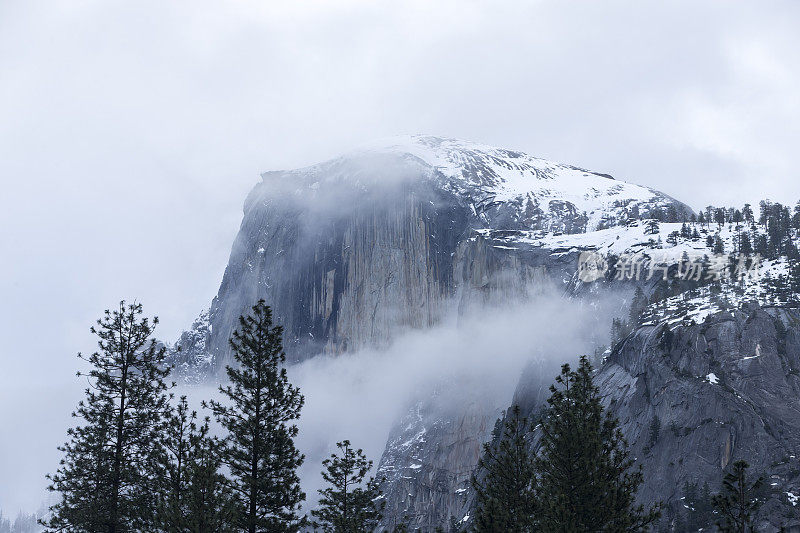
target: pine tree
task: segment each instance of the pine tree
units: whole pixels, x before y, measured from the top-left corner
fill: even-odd
[[[796,260],[791,262],[790,261],[789,280],[789,284],[790,290],[794,299],[797,300],[800,296],[800,261]]]
[[[158,492],[163,435],[169,404],[165,379],[169,371],[163,364],[166,350],[157,347],[151,336],[159,320],[142,318],[142,305],[120,303],[119,309],[108,311],[91,330],[98,338],[99,351],[87,357],[78,355],[93,367],[86,375],[90,385],[73,416],[82,419],[83,424],[68,430],[69,440],[60,450],[65,454],[58,471],[52,476],[50,490],[61,493],[62,501],[51,508],[51,516],[43,525],[54,531],[94,532],[99,531],[114,533],[153,529]]]
[[[769,214],[771,210],[772,206],[771,202],[765,200],[759,201],[759,218],[758,220],[759,224],[763,226],[766,225]]]
[[[759,233],[757,233],[754,240],[754,250],[759,256],[768,258],[771,257],[769,247],[768,241],[766,235]]]
[[[800,201],[798,201],[794,208],[792,219],[792,226],[796,229],[800,230]]]
[[[635,506],[635,495],[643,479],[641,468],[635,469],[616,419],[603,411],[597,387],[593,384],[592,367],[584,355],[577,370],[573,371],[569,365],[564,365],[548,400],[549,410],[542,424],[541,451],[535,462],[538,485],[537,489],[539,530],[547,532],[580,531],[645,531],[660,515],[657,506],[646,510],[641,506]]]
[[[192,533],[201,533],[206,532],[225,533],[235,531],[236,515],[237,511],[235,499],[229,486],[229,482],[221,472],[222,462],[222,447],[218,440],[208,437],[199,439],[193,449],[188,468],[188,506],[186,518],[187,530]],[[206,421],[201,428],[202,434],[206,434],[209,428]]]
[[[648,440],[646,445],[646,449],[649,450],[653,448],[658,441],[660,436],[661,424],[659,417],[656,415],[654,415],[649,426],[648,435]]]
[[[310,513],[316,520],[313,525],[327,533],[360,533],[374,530],[380,521],[385,502],[378,503],[382,493],[375,478],[364,480],[373,463],[365,457],[361,449],[354,450],[348,440],[337,443],[342,455],[332,454],[330,458],[323,461],[324,470],[322,476],[330,486],[320,490],[320,507]]]
[[[159,503],[158,512],[158,520],[160,529],[170,532],[176,531],[182,531],[184,523],[184,503],[186,490],[187,466],[190,445],[189,441],[198,431],[195,423],[196,413],[189,413],[186,397],[182,396],[177,407],[168,422],[165,434],[164,454],[162,458],[165,476],[162,499]]]
[[[612,318],[611,333],[611,341],[612,345],[615,345],[624,339],[631,331],[631,327],[629,323],[615,317],[616,318]]]
[[[211,532],[222,533],[235,531],[231,524],[235,521],[235,501],[224,476],[220,473],[221,463],[220,443],[209,436],[209,421],[207,417],[198,428],[196,412],[189,412],[188,403],[184,395],[180,400],[170,418],[165,441],[164,468],[166,475],[163,494],[158,509],[159,530],[169,533],[200,533]]]
[[[484,444],[483,456],[479,462],[477,473],[472,479],[472,485],[476,494],[476,504],[474,528],[477,533],[526,532],[535,531],[534,515],[535,511],[535,493],[534,456],[526,439],[531,430],[528,419],[521,416],[520,406],[514,406],[506,420],[499,424],[494,433],[499,440]]]
[[[717,208],[714,212],[714,220],[720,228],[725,224],[726,220],[726,213],[724,208]]]
[[[754,214],[751,205],[747,202],[742,209],[742,215],[745,222],[752,224],[754,220]]]
[[[740,241],[740,253],[746,255],[751,255],[753,252],[752,244],[748,233],[745,232],[741,234]]]
[[[724,254],[725,250],[724,248],[724,244],[719,234],[714,236],[713,245],[713,254],[718,255]]]
[[[713,505],[719,517],[717,524],[722,533],[750,533],[755,531],[754,516],[762,502],[757,495],[763,486],[763,478],[759,478],[752,483],[748,481],[746,472],[749,466],[746,461],[741,460],[734,463],[731,471],[725,474],[722,485],[722,491],[712,498]]]
[[[673,245],[673,246],[677,245],[678,242],[681,235],[678,231],[672,231],[668,236],[666,240],[667,243]]]
[[[634,292],[629,313],[629,323],[633,326],[638,325],[641,320],[641,316],[648,304],[647,299],[640,286],[637,285]]]
[[[300,488],[297,470],[305,458],[296,449],[293,440],[298,431],[295,421],[299,418],[304,399],[299,390],[288,382],[282,343],[282,327],[273,325],[271,309],[261,299],[252,309],[252,315],[239,317],[239,330],[234,332],[230,342],[234,358],[238,366],[226,368],[231,385],[220,387],[220,392],[229,400],[224,403],[211,401],[210,405],[217,420],[228,431],[223,452],[224,462],[229,467],[238,503],[237,515],[239,527],[248,533],[298,531],[304,522],[299,516],[300,504],[306,497]]]
[[[790,262],[800,260],[800,251],[795,243],[791,239],[787,237],[784,247],[784,255]]]

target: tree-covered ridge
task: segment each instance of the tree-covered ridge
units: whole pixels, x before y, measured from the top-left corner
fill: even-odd
[[[800,305],[800,202],[793,208],[763,200],[759,206],[759,215],[755,216],[750,203],[740,208],[720,208],[711,206],[677,225],[652,222],[650,247],[640,252],[638,258],[609,254],[606,260],[609,267],[605,277],[606,281],[632,278],[622,271],[626,261],[642,260],[642,268],[647,274],[639,278],[631,300],[628,316],[612,319],[612,342],[618,342],[638,326],[648,323],[690,319],[699,322],[713,312],[738,308],[754,301],[763,305]],[[675,259],[660,263],[665,254],[675,249],[682,251]],[[649,273],[649,268],[657,272],[653,277]]]

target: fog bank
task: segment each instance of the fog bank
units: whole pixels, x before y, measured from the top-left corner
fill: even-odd
[[[348,439],[357,447],[361,447],[377,466],[391,427],[417,398],[427,399],[435,389],[447,391],[437,396],[437,401],[452,402],[457,405],[473,400],[489,402],[492,407],[503,409],[509,405],[525,365],[530,361],[544,361],[543,368],[553,369],[552,379],[561,363],[572,360],[606,342],[609,328],[611,302],[592,305],[550,294],[536,296],[529,301],[475,309],[460,318],[453,316],[431,329],[410,331],[400,336],[386,349],[366,349],[355,353],[336,356],[319,356],[290,368],[290,379],[302,390],[306,400],[299,426],[301,430],[297,442],[306,459],[301,471],[301,477],[311,505],[316,499],[316,491],[321,485],[321,461],[334,451],[336,441]]]

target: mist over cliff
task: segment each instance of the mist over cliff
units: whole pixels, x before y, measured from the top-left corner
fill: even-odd
[[[320,484],[320,464],[344,438],[363,448],[373,460],[387,498],[386,527],[411,514],[413,526],[427,529],[468,513],[467,483],[495,421],[510,403],[524,368],[549,381],[563,363],[606,348],[612,318],[625,313],[632,285],[583,286],[576,277],[580,252],[617,241],[616,229],[646,216],[676,221],[692,214],[686,205],[656,191],[573,166],[542,160],[519,152],[463,141],[427,136],[412,136],[379,141],[318,165],[296,170],[266,172],[244,202],[244,216],[217,297],[175,344],[172,360],[186,383],[216,382],[231,359],[227,341],[239,317],[261,297],[273,308],[277,322],[283,326],[290,375],[306,397],[298,443],[307,458],[301,474],[312,507]],[[597,236],[591,244],[554,241]]]
[[[312,358],[290,368],[290,377],[305,394],[306,402],[301,420],[298,444],[307,457],[301,476],[311,504],[316,498],[316,489],[321,487],[320,461],[334,451],[334,442],[346,439],[363,448],[377,467],[392,427],[409,410],[420,402],[435,398],[437,410],[442,413],[458,413],[466,405],[476,402],[494,419],[510,402],[523,367],[534,362],[549,375],[554,375],[563,362],[576,359],[579,354],[592,353],[595,347],[607,342],[608,325],[596,316],[610,310],[575,300],[565,299],[549,290],[527,300],[472,309],[459,315],[454,311],[438,325],[427,329],[411,330],[399,335],[385,348],[368,348],[338,355],[326,354]]]
[[[217,372],[230,360],[227,341],[239,315],[261,297],[272,306],[283,328],[289,360],[300,361],[318,353],[344,353],[387,344],[397,331],[435,326],[455,307],[465,309],[471,304],[517,299],[531,288],[553,284],[560,289],[574,277],[578,254],[555,254],[536,239],[546,234],[575,234],[595,231],[620,224],[632,218],[661,214],[676,219],[691,212],[685,205],[656,191],[613,179],[607,175],[531,157],[523,153],[462,141],[426,136],[414,136],[384,141],[305,169],[266,173],[245,201],[244,216],[218,293],[196,333],[178,343],[184,350],[177,360],[194,368],[204,365]],[[513,236],[519,237],[514,244],[495,242]]]

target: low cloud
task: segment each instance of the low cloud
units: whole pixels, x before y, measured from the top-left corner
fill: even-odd
[[[552,369],[553,378],[561,363],[572,360],[606,342],[610,317],[602,310],[616,304],[611,302],[592,305],[547,293],[538,295],[527,302],[492,306],[471,310],[459,317],[453,316],[431,329],[410,331],[400,336],[386,349],[365,349],[354,353],[335,356],[319,356],[290,368],[290,378],[304,393],[306,401],[300,422],[299,448],[308,456],[300,474],[311,505],[316,499],[316,491],[321,485],[321,461],[335,450],[335,442],[345,439],[362,448],[377,466],[391,428],[417,398],[428,398],[433,390],[442,386],[448,389],[447,394],[439,396],[443,401],[458,403],[471,400],[486,401],[491,407],[501,409],[509,405],[524,367],[531,361],[543,362],[542,369]]]

